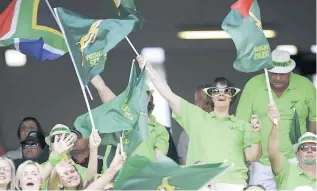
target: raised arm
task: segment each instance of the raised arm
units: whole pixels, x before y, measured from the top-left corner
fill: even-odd
[[[274,122],[274,118],[276,118],[279,125],[280,119],[280,114],[276,106],[274,105],[269,105],[269,109],[268,116],[269,118],[272,122],[272,128],[269,137],[268,150],[268,154],[271,165],[272,170],[275,175],[279,174],[283,166],[283,155],[279,150],[279,129],[278,125],[274,125],[273,120]]]
[[[262,153],[261,143],[260,126],[260,122],[258,118],[254,115],[252,115],[251,118],[251,146],[248,147],[244,149],[244,153],[245,155],[246,161],[250,162],[254,162],[258,160],[261,157]]]
[[[96,129],[92,129],[92,132],[89,138],[89,150],[90,150],[88,167],[87,182],[90,182],[94,177],[97,173],[98,169],[98,157],[97,159],[98,152],[98,148],[101,142],[101,139],[99,135],[97,130]]]
[[[148,62],[146,62],[146,71],[148,76],[160,94],[166,99],[169,104],[169,105],[175,114],[179,114],[180,110],[180,97],[172,92],[172,91],[165,81],[165,80],[162,79],[152,67],[152,65]],[[144,58],[141,56],[139,56],[135,59],[137,59],[140,68],[143,68],[144,64]]]
[[[93,85],[97,90],[101,100],[104,103],[108,102],[116,97],[116,95],[112,92],[110,88],[107,87],[104,81],[101,77],[100,75],[96,75],[91,81],[91,82]]]
[[[105,186],[107,186],[113,179],[115,175],[122,167],[126,160],[126,156],[124,153],[120,154],[120,145],[117,146],[116,154],[108,169],[102,174],[102,176],[97,179],[88,186],[85,190],[97,190],[104,191]]]

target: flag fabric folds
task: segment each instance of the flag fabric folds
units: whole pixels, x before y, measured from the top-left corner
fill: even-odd
[[[151,162],[150,160],[145,157],[141,156],[133,156],[128,158],[125,164],[121,170],[118,176],[114,186],[114,190],[198,190],[207,184],[228,168],[228,166],[222,166],[222,163],[213,164],[209,164],[190,166],[186,166],[184,167],[179,165],[169,158],[164,156],[159,160],[155,163]]]
[[[128,86],[124,91],[111,101],[107,102],[92,110],[92,113],[96,128],[101,136],[103,145],[111,145],[116,146],[120,141],[120,137],[123,136],[123,142],[124,150],[129,157],[141,142],[148,138],[148,128],[147,105],[147,99],[145,79],[145,68],[141,71],[138,78],[137,77],[135,64],[132,64]],[[92,130],[90,119],[88,113],[86,113],[76,118],[74,124],[75,128],[83,134],[83,137],[88,138]]]
[[[20,52],[34,57],[42,61],[47,60],[53,60],[58,58],[67,52],[67,48],[62,34],[59,30],[59,28],[45,0],[13,0],[8,6],[0,15],[0,47],[4,47],[12,45]]]
[[[290,130],[289,134],[290,140],[293,145],[297,143],[298,143],[298,141],[302,134],[301,135],[300,124],[298,114],[295,108],[293,108],[294,112],[294,115],[292,121]]]
[[[234,67],[237,71],[249,73],[250,72],[255,72],[265,68],[269,69],[273,67],[271,57],[271,51],[270,46],[263,32],[260,13],[260,9],[257,0],[239,0],[231,6],[231,10],[224,20],[222,24],[222,29],[226,31],[230,36],[234,42],[235,46],[237,50],[237,57],[233,64]]]
[[[66,42],[73,58],[73,62],[75,62],[77,69],[84,85],[86,85],[90,82],[92,78],[99,74],[103,71],[108,52],[113,48],[132,31],[138,20],[134,15],[130,15],[125,19],[109,19],[101,20],[91,19],[80,15],[72,11],[61,8],[55,8],[54,10],[56,14],[58,22],[65,36]]]

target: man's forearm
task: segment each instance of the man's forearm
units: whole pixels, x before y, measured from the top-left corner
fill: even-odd
[[[316,125],[316,121],[310,121],[309,123],[309,127],[308,131],[312,133],[316,134],[316,127],[317,129]]]
[[[273,126],[270,133],[269,137],[268,150],[268,156],[273,155],[279,152],[279,134],[278,127],[275,125],[273,125]]]
[[[256,144],[252,144],[251,147],[247,148],[246,153],[246,161],[250,162],[254,162],[258,160],[261,156],[262,152],[261,152],[262,150],[261,145],[261,141]]]

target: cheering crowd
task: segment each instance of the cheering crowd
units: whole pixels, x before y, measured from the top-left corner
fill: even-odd
[[[167,101],[173,112],[173,117],[184,130],[181,135],[177,149],[180,165],[194,165],[198,163],[217,163],[225,161],[233,166],[209,183],[207,187],[201,189],[216,190],[249,190],[253,189],[264,190],[316,190],[316,145],[317,141],[316,130],[316,89],[308,79],[292,72],[295,67],[295,63],[290,57],[289,53],[285,51],[273,50],[272,57],[274,68],[269,71],[270,86],[273,94],[274,104],[270,103],[264,74],[258,75],[249,80],[242,91],[241,100],[236,100],[239,91],[229,79],[222,77],[218,77],[206,85],[199,86],[195,93],[195,104],[190,103],[174,93],[162,78],[158,75],[149,62],[145,62],[141,56],[137,57],[140,68],[146,67],[147,74],[156,89]],[[98,156],[98,150],[101,140],[97,130],[93,129],[88,140],[83,138],[80,132],[61,124],[55,125],[46,138],[40,124],[36,118],[28,117],[21,121],[16,134],[21,142],[21,147],[16,150],[8,152],[0,157],[0,190],[107,190],[112,188],[116,181],[115,177],[127,160],[125,154],[118,144],[114,158],[109,162],[108,155]],[[171,146],[171,136],[165,127],[158,123],[152,113],[154,106],[152,91],[148,87],[147,91],[148,119],[148,126],[149,138],[138,146],[134,154],[143,156],[154,162],[167,155]],[[108,102],[117,97],[98,74],[91,82],[97,90],[103,103]],[[239,101],[236,115],[229,115],[229,108],[235,101]],[[294,145],[291,138],[295,130],[299,131]]]

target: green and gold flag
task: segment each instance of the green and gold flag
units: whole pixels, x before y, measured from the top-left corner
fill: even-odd
[[[117,190],[165,190],[169,191],[176,190],[198,190],[202,187],[209,183],[221,173],[225,171],[229,166],[222,166],[221,167],[222,163],[213,164],[209,164],[190,166],[181,166],[176,163],[171,159],[167,157],[163,157],[155,163],[151,162],[150,160],[145,157],[136,155],[129,158],[121,170],[115,182],[114,189]]]
[[[137,76],[135,64],[132,64],[128,86],[124,91],[111,101],[107,102],[92,110],[92,113],[96,128],[101,136],[103,145],[111,145],[116,146],[120,142],[120,138],[122,135],[124,150],[129,157],[132,154],[141,142],[148,138],[148,128],[147,105],[147,99],[145,79],[145,68],[141,71],[137,79]],[[74,125],[76,129],[82,133],[83,137],[88,138],[91,132],[92,127],[89,115],[86,113],[76,118]]]
[[[70,53],[79,73],[79,75],[84,85],[86,85],[90,82],[92,78],[99,74],[103,71],[108,52],[113,48],[133,30],[138,20],[134,15],[130,15],[123,19],[107,19],[103,20],[91,19],[80,15],[72,11],[61,8],[54,8],[59,25],[61,28]]]
[[[226,31],[230,36],[234,42],[235,46],[237,50],[237,57],[232,66],[238,71],[243,72],[255,72],[265,68],[272,69],[271,51],[270,46],[263,32],[261,20],[260,9],[257,0],[239,0],[231,6],[231,10],[224,20],[222,24],[222,29]]]

